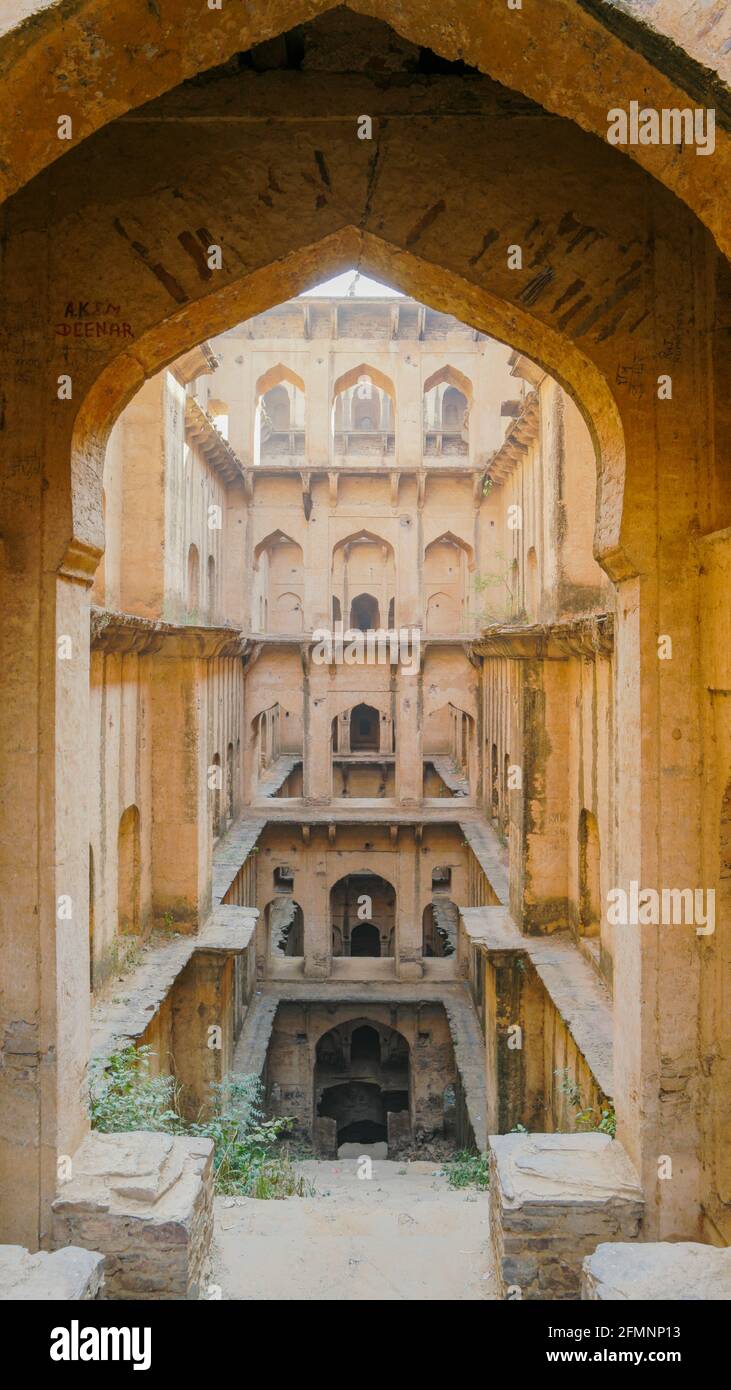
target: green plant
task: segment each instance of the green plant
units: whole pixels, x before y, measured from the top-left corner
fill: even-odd
[[[213,1109],[210,1116],[188,1127],[188,1133],[212,1139],[214,1143],[214,1164],[216,1191],[232,1195],[251,1196],[264,1199],[308,1195],[312,1187],[297,1175],[289,1156],[276,1152],[277,1140],[291,1130],[294,1122],[289,1118],[265,1119],[262,1107],[263,1088],[258,1076],[233,1077],[212,1085]]]
[[[581,1132],[598,1132],[608,1134],[613,1140],[616,1136],[616,1113],[610,1102],[601,1109],[598,1116],[596,1106],[585,1105],[581,1091],[566,1069],[558,1069],[554,1074],[560,1078],[559,1088],[575,1109],[575,1128]]]
[[[150,1076],[150,1068],[153,1051],[150,1046],[130,1046],[104,1060],[93,1060],[90,1069],[89,1108],[92,1128],[102,1132],[117,1132],[135,1130],[177,1133],[182,1132],[182,1123],[176,1109],[177,1095],[175,1080],[170,1075]]]
[[[487,1189],[489,1182],[488,1158],[486,1154],[481,1154],[467,1150],[458,1151],[446,1164],[443,1173],[447,1178],[450,1187],[454,1189],[464,1189],[470,1187],[475,1187],[480,1190]]]
[[[278,1149],[279,1138],[290,1131],[294,1122],[290,1118],[265,1119],[262,1107],[262,1084],[256,1076],[237,1077],[211,1085],[212,1101],[211,1114],[186,1125],[179,1113],[179,1088],[172,1075],[151,1076],[152,1047],[131,1045],[105,1060],[91,1063],[89,1103],[92,1128],[105,1133],[139,1130],[207,1137],[214,1141],[215,1192],[267,1199],[314,1194],[313,1186],[297,1174],[289,1155]]]
[[[475,593],[478,597],[483,595],[490,589],[503,589],[512,604],[514,596],[509,579],[512,572],[512,564],[502,552],[496,552],[495,557],[500,567],[496,572],[475,575],[473,581]],[[476,614],[478,621],[484,624],[503,619],[502,605],[498,610],[487,604],[483,607],[479,608]]]

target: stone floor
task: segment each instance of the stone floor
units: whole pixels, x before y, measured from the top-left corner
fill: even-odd
[[[490,1249],[487,1194],[473,1190],[452,1191],[434,1163],[374,1160],[371,1179],[358,1178],[358,1160],[341,1158],[334,1161],[307,1161],[298,1168],[315,1186],[318,1197],[272,1201],[220,1197],[216,1199],[213,1278],[227,1300],[314,1301],[452,1301],[496,1299],[497,1287]]]

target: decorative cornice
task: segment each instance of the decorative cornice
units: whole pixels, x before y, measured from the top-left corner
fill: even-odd
[[[497,656],[528,660],[533,659],[560,660],[575,656],[592,659],[598,656],[610,656],[614,649],[614,616],[610,613],[602,613],[551,624],[498,624],[484,629],[480,636],[472,645],[472,651],[479,656]]]
[[[521,411],[509,429],[502,445],[489,459],[486,470],[487,475],[494,483],[502,483],[520,462],[524,460],[531,442],[537,437],[539,424],[539,409],[538,392],[534,390],[526,397]]]
[[[244,477],[244,466],[240,458],[218,430],[212,419],[192,397],[187,397],[185,404],[185,431],[187,440],[197,447],[211,466],[229,483]]]
[[[184,386],[194,381],[201,375],[214,373],[219,364],[219,360],[208,343],[204,342],[191,349],[176,360],[169,368],[180,384]]]
[[[165,656],[197,657],[205,659],[217,657],[245,657],[251,646],[240,629],[222,627],[206,627],[195,625],[179,625],[91,606],[90,643],[92,649],[108,653],[135,653],[142,655],[161,653]]]

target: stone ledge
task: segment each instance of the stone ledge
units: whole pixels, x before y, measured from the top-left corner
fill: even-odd
[[[176,935],[147,951],[138,967],[128,975],[120,988],[124,994],[123,1002],[117,1004],[104,999],[93,1007],[92,1017],[91,1057],[105,1059],[116,1051],[135,1043],[142,1037],[178,978],[195,953],[210,951],[226,954],[240,954],[250,945],[259,911],[255,908],[218,905],[208,919],[202,931],[194,936]]]
[[[75,1246],[68,1246],[50,1253],[42,1252],[32,1254],[22,1246],[6,1245],[0,1247],[0,1301],[46,1301],[69,1300],[90,1301],[104,1298],[104,1256],[98,1252]]]
[[[581,1300],[616,1301],[622,1300],[655,1301],[731,1301],[731,1250],[694,1242],[602,1243],[583,1263]]]
[[[582,1262],[603,1239],[635,1240],[639,1235],[644,1203],[638,1177],[621,1145],[601,1133],[582,1134],[510,1134],[489,1137],[491,1236],[503,1297],[509,1287],[520,1287],[522,1299],[579,1299]]]
[[[604,1095],[611,1099],[613,1092],[613,1021],[611,996],[598,977],[596,971],[578,948],[568,932],[557,932],[544,936],[525,935],[519,932],[505,907],[483,907],[477,908],[460,908],[460,915],[467,935],[474,944],[483,946],[489,954],[521,954],[528,957]]]
[[[106,1257],[105,1274],[107,1297],[115,1299],[199,1299],[207,1277],[213,1226],[213,1143],[209,1140],[142,1132],[88,1135],[72,1159],[72,1177],[62,1188],[53,1205],[53,1241],[56,1248],[73,1245],[100,1252]]]

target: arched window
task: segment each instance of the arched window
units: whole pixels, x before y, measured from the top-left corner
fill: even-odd
[[[290,429],[290,400],[288,391],[283,384],[279,384],[268,391],[262,398],[262,407],[268,418],[272,429],[276,431],[284,431]]]
[[[381,943],[379,929],[370,922],[359,922],[351,928],[350,941],[350,957],[381,957]]]
[[[469,414],[473,397],[472,385],[468,378],[452,366],[447,365],[433,373],[424,383],[423,409],[424,453],[469,454]]]
[[[463,393],[454,387],[448,387],[445,391],[442,400],[442,432],[449,434],[460,435],[465,427],[465,422],[468,406],[467,400]]]
[[[117,924],[119,932],[126,934],[137,934],[140,930],[140,828],[138,808],[134,804],[125,810],[120,820],[118,834],[118,881],[117,904]]]
[[[216,568],[214,556],[209,555],[207,565],[207,597],[208,615],[209,621],[213,622],[216,615],[217,608],[216,593]]]
[[[191,544],[188,551],[187,574],[187,592],[186,599],[189,615],[197,615],[200,602],[200,566],[198,549],[195,544]]]
[[[212,796],[212,830],[213,838],[216,839],[220,836],[222,828],[221,820],[222,784],[222,774],[220,753],[214,753],[211,770],[209,774]]]
[[[350,743],[352,752],[378,751],[380,744],[380,718],[378,710],[365,704],[359,704],[353,708],[350,718]]]
[[[381,1059],[380,1038],[376,1029],[368,1025],[361,1025],[353,1029],[351,1035],[350,1057],[351,1063],[355,1061],[366,1062],[372,1061],[380,1064]]]
[[[378,600],[367,592],[359,595],[352,600],[350,615],[350,628],[362,631],[380,628],[380,618]]]
[[[579,927],[581,935],[591,937],[599,935],[601,924],[600,851],[599,831],[595,816],[588,810],[582,809],[579,819]]]
[[[538,596],[538,574],[537,555],[535,547],[531,546],[528,551],[526,562],[526,608],[528,617],[533,619],[537,616]]]

